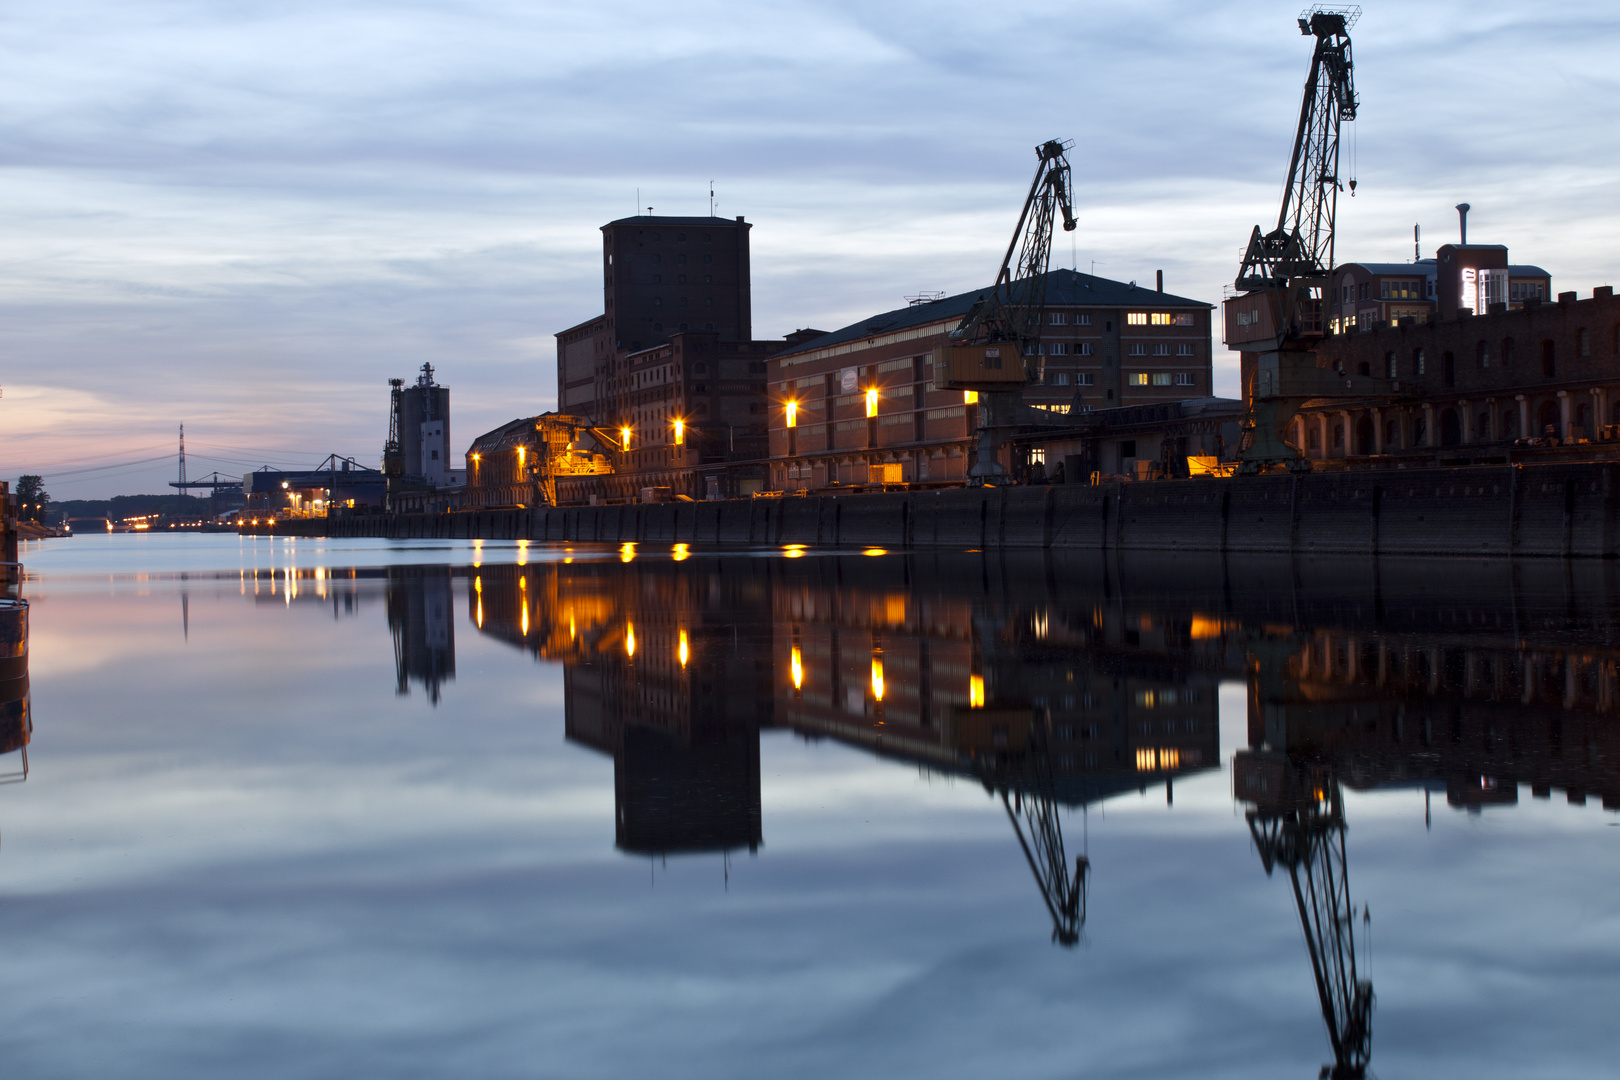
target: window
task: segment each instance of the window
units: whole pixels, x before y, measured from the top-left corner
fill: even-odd
[[[1582,358],[1588,358],[1591,354],[1589,333],[1586,328],[1580,328],[1577,332],[1577,344],[1578,356]]]
[[[1146,356],[1148,351],[1146,344],[1132,344],[1128,346],[1127,353],[1131,356]]]
[[[686,275],[682,274],[677,276],[677,283],[682,284],[687,284]]]
[[[712,263],[712,255],[706,253],[703,257],[703,263]]]
[[[1368,300],[1370,297],[1370,283],[1364,282],[1359,285],[1359,300]]]
[[[1152,347],[1152,355],[1157,356],[1167,356],[1171,355],[1171,346],[1168,344],[1154,344]]]
[[[1147,325],[1147,313],[1127,313],[1126,320],[1127,325]]]
[[[1175,355],[1182,357],[1193,356],[1195,351],[1193,345],[1185,343],[1176,345]]]
[[[1089,314],[1078,314],[1074,316],[1074,325],[1081,326],[1088,326],[1092,325],[1092,316]]]
[[[1080,386],[1095,386],[1095,375],[1092,373],[1080,373],[1076,375],[1076,384]]]
[[[1065,372],[1048,372],[1050,385],[1061,386],[1066,386],[1070,385],[1071,378],[1069,373]]]
[[[677,264],[685,264],[687,260],[686,254],[681,254],[677,256]]]
[[[1511,366],[1514,359],[1514,340],[1511,336],[1503,339],[1501,350],[1501,357],[1504,366]]]
[[[1173,317],[1171,313],[1152,313],[1149,320],[1151,325],[1172,325],[1172,319]]]
[[[1068,325],[1069,317],[1066,313],[1054,312],[1049,314],[1049,325],[1058,326]]]
[[[1181,326],[1191,326],[1195,325],[1195,317],[1193,313],[1178,313],[1173,316],[1172,325]]]
[[[1068,346],[1064,343],[1053,343],[1046,347],[1049,355],[1058,356],[1068,354]]]
[[[1094,355],[1094,345],[1091,343],[1080,343],[1075,350],[1076,355],[1089,356]]]
[[[1419,348],[1414,350],[1413,356],[1414,364],[1414,368],[1417,375],[1423,375],[1425,372],[1425,361],[1423,349]]]
[[[1133,372],[1128,375],[1128,384],[1134,386],[1144,386],[1149,385],[1149,375],[1144,372]]]
[[[1541,342],[1541,365],[1543,378],[1553,378],[1556,372],[1555,357],[1555,344],[1551,339]]]
[[[707,375],[707,367],[705,362],[698,362],[694,364],[693,369],[694,374],[699,375]]]
[[[1155,386],[1167,386],[1172,384],[1172,378],[1171,373],[1163,372],[1157,372],[1151,374],[1151,384]]]
[[[657,274],[653,274],[652,279],[653,283],[661,283],[661,275]]]
[[[1196,381],[1195,374],[1191,373],[1175,373],[1175,385],[1182,386],[1194,386]]]

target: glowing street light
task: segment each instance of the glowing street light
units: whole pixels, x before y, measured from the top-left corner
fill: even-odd
[[[624,426],[620,428],[621,446],[622,449],[628,451],[631,447],[632,429],[628,426]]]
[[[679,631],[678,644],[678,657],[680,665],[683,669],[687,666],[689,657],[689,647],[687,631],[683,629]]]

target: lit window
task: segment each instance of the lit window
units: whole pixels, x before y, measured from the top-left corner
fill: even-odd
[[[1172,325],[1172,315],[1169,313],[1153,313],[1150,318],[1151,325]]]
[[[1135,386],[1144,386],[1149,385],[1149,377],[1148,373],[1142,372],[1133,372],[1128,375],[1128,384]]]
[[[1126,317],[1126,323],[1129,325],[1146,325],[1148,321],[1148,317],[1146,313],[1128,313]]]
[[[1151,377],[1151,384],[1157,386],[1166,386],[1171,385],[1171,373],[1158,372],[1160,373],[1153,373]]]

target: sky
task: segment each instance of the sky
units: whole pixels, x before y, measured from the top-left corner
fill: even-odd
[[[717,214],[751,221],[755,337],[844,325],[922,290],[966,291],[992,279],[1045,139],[1070,139],[1079,230],[1054,242],[1053,262],[1145,284],[1162,268],[1168,291],[1218,303],[1254,224],[1274,223],[1310,52],[1294,3],[985,4],[792,0],[774,4],[481,2],[65,0],[8,9],[0,67],[0,479],[37,471],[57,499],[158,491],[174,478],[177,425],[186,424],[189,474],[314,464],[333,451],[375,466],[387,431],[387,381],[432,363],[452,393],[453,443],[555,404],[554,333],[601,312],[598,226],[649,206],[660,214],[706,214],[713,180]],[[1455,203],[1469,201],[1474,242],[1498,242],[1584,296],[1613,276],[1620,203],[1611,197],[1620,148],[1610,116],[1619,100],[1620,7],[1595,3],[1473,3],[1371,4],[1353,32],[1361,117],[1344,134],[1357,196],[1340,200],[1338,261],[1410,259],[1413,223],[1423,225],[1425,254],[1456,236]],[[1237,395],[1236,356],[1216,346],[1216,392]]]

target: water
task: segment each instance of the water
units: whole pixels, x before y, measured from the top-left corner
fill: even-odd
[[[1369,1052],[1377,1076],[1612,1076],[1620,911],[1620,752],[1616,705],[1620,581],[1606,564],[1044,560],[1036,555],[688,551],[113,535],[29,545],[33,732],[27,781],[0,787],[1,1060],[7,1077],[340,1077],[1311,1076],[1336,1057],[1293,884],[1298,874],[1348,1072]]]

